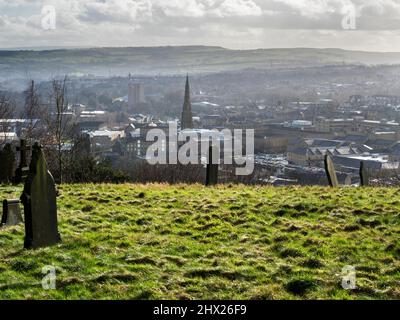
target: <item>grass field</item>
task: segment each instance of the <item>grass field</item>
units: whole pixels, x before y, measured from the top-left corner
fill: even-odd
[[[23,250],[24,225],[0,229],[0,299],[400,299],[400,189],[360,188],[333,189],[310,187],[271,188],[267,187],[221,186],[207,189],[201,186],[127,185],[64,185],[59,187],[59,228],[63,241],[59,246],[32,251]],[[55,265],[57,272],[57,290],[43,290],[41,284],[42,266]],[[356,268],[356,290],[344,290],[341,286],[341,269],[348,264]],[[22,187],[0,186],[0,199],[19,197]]]

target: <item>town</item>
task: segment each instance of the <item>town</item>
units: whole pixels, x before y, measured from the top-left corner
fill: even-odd
[[[252,101],[245,105],[223,104],[223,100],[210,92],[199,90],[193,92],[190,85],[190,77],[181,77],[183,98],[181,114],[170,115],[144,111],[154,109],[155,102],[169,99],[165,95],[157,98],[147,92],[154,91],[153,85],[129,74],[125,81],[125,96],[116,97],[100,96],[97,101],[84,104],[78,101],[70,103],[62,90],[67,90],[68,78],[53,82],[53,89],[64,101],[42,106],[53,112],[46,119],[40,111],[38,90],[33,80],[25,92],[25,117],[6,117],[12,114],[11,102],[3,96],[1,102],[0,136],[1,144],[11,143],[15,151],[19,146],[19,139],[30,139],[41,138],[50,132],[58,133],[58,139],[44,139],[48,147],[59,148],[61,154],[70,154],[76,145],[76,137],[97,162],[108,163],[112,167],[134,176],[128,168],[142,168],[149,159],[147,154],[155,139],[148,139],[148,133],[156,128],[168,135],[172,124],[188,135],[193,134],[205,135],[224,130],[254,130],[254,148],[251,155],[255,163],[255,169],[245,182],[277,185],[300,184],[304,185],[327,184],[324,169],[324,156],[332,156],[341,183],[348,185],[359,183],[358,170],[362,161],[375,179],[393,184],[395,175],[399,168],[400,152],[400,126],[399,122],[400,96],[384,95],[351,95],[341,103],[329,98],[321,98],[311,101],[287,101],[284,105],[280,100],[275,104]],[[161,150],[168,154],[169,141],[161,141]],[[53,123],[59,123],[58,129],[49,130]],[[228,174],[221,182],[226,182],[233,177]],[[225,167],[220,165],[220,171],[230,171]],[[202,152],[199,156],[205,158],[206,154]],[[177,93],[175,100],[182,96]],[[63,127],[66,132],[61,134]]]

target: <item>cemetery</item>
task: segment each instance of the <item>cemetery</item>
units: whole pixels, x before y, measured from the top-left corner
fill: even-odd
[[[37,144],[31,146],[21,143],[18,165],[14,168],[15,155],[6,147],[2,150],[0,197],[3,207],[0,231],[0,299],[400,299],[400,254],[399,231],[400,194],[397,188],[368,187],[368,178],[362,164],[360,170],[362,187],[347,187],[339,185],[332,160],[326,156],[325,165],[330,187],[273,187],[218,184],[218,166],[208,165],[205,185],[129,184],[65,184],[56,186],[53,178],[47,167],[42,148]],[[358,285],[350,291],[341,286],[342,271],[346,266],[355,266]],[[53,291],[42,288],[43,267],[54,266],[56,273],[56,287]],[[26,155],[28,149],[31,153],[29,164]],[[209,159],[214,154],[210,148]]]

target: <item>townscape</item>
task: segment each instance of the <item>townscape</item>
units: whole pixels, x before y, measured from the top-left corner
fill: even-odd
[[[165,173],[167,169],[163,167],[163,173],[154,173],[160,168],[144,169],[149,159],[148,151],[155,141],[147,138],[150,130],[163,130],[167,137],[171,125],[188,134],[202,135],[216,131],[246,129],[254,130],[254,150],[250,150],[255,163],[255,168],[251,176],[238,178],[231,173],[232,168],[220,165],[220,182],[235,182],[277,185],[326,185],[323,160],[326,155],[332,156],[341,184],[356,185],[360,184],[358,172],[362,161],[370,173],[372,183],[378,185],[398,185],[400,151],[399,136],[400,130],[398,110],[400,106],[400,96],[383,93],[379,82],[367,81],[350,84],[333,82],[315,87],[310,83],[314,97],[306,100],[307,94],[299,92],[297,97],[283,92],[280,86],[264,93],[264,99],[258,93],[244,93],[242,98],[218,94],[219,83],[214,90],[205,83],[206,77],[215,82],[218,75],[177,76],[169,79],[177,86],[171,91],[171,84],[166,82],[169,77],[150,78],[130,75],[125,77],[111,78],[61,78],[50,83],[27,82],[27,88],[19,94],[5,91],[0,102],[0,142],[2,146],[10,143],[15,154],[19,139],[27,140],[30,145],[39,140],[49,156],[56,161],[49,161],[57,182],[61,180],[62,172],[68,172],[68,165],[77,167],[88,160],[114,171],[115,179],[140,182],[203,182],[203,166],[192,167],[198,174],[187,180]],[[97,181],[93,178],[78,174],[73,177],[64,175],[63,182]],[[162,151],[169,153],[170,141],[163,141]],[[243,77],[245,83],[249,82],[247,73],[236,73],[235,78]],[[385,78],[390,78],[391,74],[382,69]],[[227,80],[233,78],[228,75],[220,74]],[[184,171],[184,168],[175,167],[174,171]],[[254,74],[254,79],[261,78],[261,74]],[[157,88],[164,94],[156,96]],[[238,87],[233,82],[231,90]],[[369,89],[369,94],[359,94]],[[207,154],[200,154],[204,161]]]

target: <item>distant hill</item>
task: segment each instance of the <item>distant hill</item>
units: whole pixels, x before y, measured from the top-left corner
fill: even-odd
[[[312,49],[308,48],[288,49],[231,50],[220,47],[194,46],[184,47],[149,47],[115,48],[66,49],[44,50],[0,50],[0,79],[24,77],[28,75],[35,77],[47,77],[65,73],[79,75],[84,74],[103,75],[125,75],[130,72],[142,75],[194,73],[202,73],[226,71],[233,71],[250,68],[300,67],[339,64],[363,64],[367,65],[390,64],[400,64],[400,53],[386,53],[351,51],[336,49]]]

